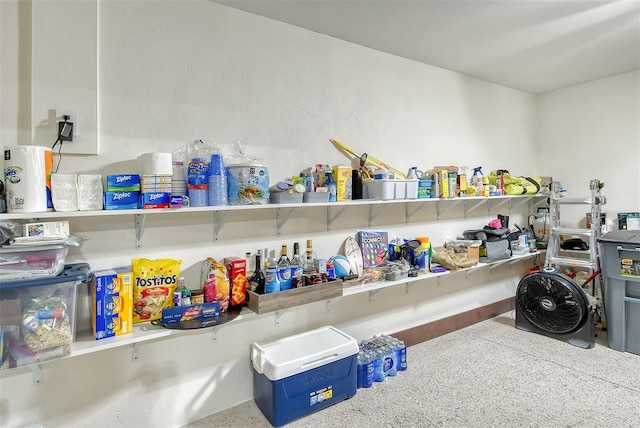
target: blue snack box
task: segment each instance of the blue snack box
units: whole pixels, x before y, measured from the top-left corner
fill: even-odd
[[[140,191],[140,176],[137,174],[122,174],[118,175],[107,175],[107,191],[113,192],[121,191],[119,192],[128,191]]]
[[[162,308],[162,315],[161,319],[162,323],[168,323],[184,321],[195,319],[212,317],[220,315],[219,308],[219,304],[216,300],[215,302],[207,302],[207,303],[167,308]]]
[[[140,193],[139,198],[139,208],[143,209],[162,208],[169,208],[170,193],[160,192],[146,192],[144,193]]]
[[[355,395],[357,391],[357,354],[359,350],[357,340],[332,326],[328,326],[261,345],[254,342],[251,352],[253,367],[253,378],[254,400],[259,408],[272,425],[277,427],[320,410]]]
[[[138,209],[138,202],[139,192],[132,191],[124,192],[112,192],[108,191],[104,193],[104,210],[111,210],[134,209]]]

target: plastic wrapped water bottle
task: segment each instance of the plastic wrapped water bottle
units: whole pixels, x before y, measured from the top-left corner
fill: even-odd
[[[374,370],[373,377],[374,382],[383,382],[386,377],[384,369],[384,362],[385,352],[383,348],[377,348],[372,351],[375,353],[375,359],[373,365]]]
[[[373,382],[373,371],[374,373],[373,361],[374,357],[369,349],[359,351],[357,358],[358,363],[357,370],[357,388],[368,388],[372,386]]]
[[[397,372],[398,359],[397,357],[395,348],[390,344],[386,340],[387,344],[383,347],[384,357],[384,370],[385,376],[392,376],[390,377],[396,376]]]
[[[406,346],[404,342],[396,339],[396,353],[398,356],[398,371],[406,371],[408,367],[407,356],[407,350]]]

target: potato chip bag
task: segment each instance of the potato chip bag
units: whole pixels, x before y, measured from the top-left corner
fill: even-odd
[[[173,293],[177,285],[180,272],[181,260],[169,259],[163,259],[151,260],[142,258],[132,259],[132,269],[134,285],[133,314],[133,323],[139,323],[153,320],[160,319],[163,308],[168,308],[173,306]]]
[[[226,268],[224,264],[210,257],[203,262],[202,275],[203,288],[205,295],[205,302],[218,301],[219,303],[220,312],[225,312],[228,310],[230,301],[230,284]]]

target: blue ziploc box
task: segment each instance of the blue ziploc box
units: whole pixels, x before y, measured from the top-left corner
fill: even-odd
[[[143,209],[164,208],[169,208],[169,204],[170,194],[163,192],[147,192],[139,194],[139,208]]]
[[[183,306],[179,306],[168,308],[163,308],[161,319],[162,323],[168,323],[184,321],[195,319],[214,317],[220,315],[219,306],[219,302],[215,301],[201,304]]]
[[[107,191],[114,192],[121,191],[119,192],[129,191],[134,192],[132,191],[139,192],[140,190],[140,176],[137,174],[122,174],[118,175],[107,175]]]
[[[104,210],[111,210],[138,209],[138,204],[139,192],[130,191],[128,192],[112,192],[108,191],[104,193]]]
[[[90,289],[92,302],[91,321],[93,333],[96,340],[131,333],[133,329],[133,278],[130,266],[94,272],[94,279]]]

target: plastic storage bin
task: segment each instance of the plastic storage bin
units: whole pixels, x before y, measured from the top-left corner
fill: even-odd
[[[363,195],[365,199],[382,200],[393,200],[395,197],[395,180],[387,179],[381,179],[377,180],[369,180],[363,181]]]
[[[605,279],[605,306],[609,347],[615,350],[629,352],[640,355],[640,231],[619,230],[610,232],[599,238],[602,269]]]
[[[303,199],[303,193],[275,192],[270,192],[270,203],[273,204],[297,203],[302,203]]]
[[[254,401],[273,426],[281,426],[291,421],[315,412],[355,395],[357,390],[357,362],[358,344],[354,338],[331,326],[328,326],[264,344],[253,343],[252,350]]]
[[[0,284],[0,328],[1,332],[0,351],[1,368],[5,369],[27,365],[61,357],[68,354],[75,336],[75,318],[77,285],[88,280],[89,264],[66,265],[63,272],[57,276],[26,281],[11,281]]]
[[[36,279],[46,277],[54,277],[62,272],[64,268],[64,263],[68,248],[66,244],[32,245],[22,245],[16,244],[0,248],[0,282]]]

